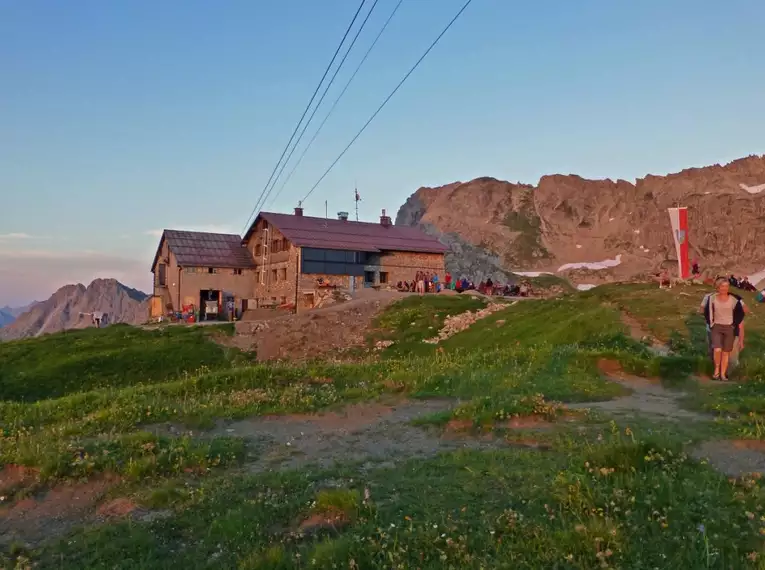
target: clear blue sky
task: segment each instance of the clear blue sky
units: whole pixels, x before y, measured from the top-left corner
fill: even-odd
[[[357,6],[358,0],[205,0],[70,0],[66,2],[0,0],[0,239],[0,305],[44,297],[64,282],[111,274],[147,291],[156,229],[171,227],[241,230],[269,174]],[[486,175],[535,183],[541,174],[561,172],[593,177],[631,178],[720,162],[765,150],[765,80],[762,37],[765,3],[760,0],[521,1],[476,0],[307,202],[307,214],[323,215],[325,198],[331,211],[352,210],[354,180],[362,196],[361,217],[376,218],[383,206],[394,212],[416,188]],[[271,209],[289,212],[456,11],[464,0],[406,0],[297,172]],[[397,0],[381,0],[324,105],[332,101]]]

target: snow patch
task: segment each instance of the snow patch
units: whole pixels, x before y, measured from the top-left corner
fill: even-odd
[[[520,276],[533,278],[542,276],[543,275],[554,275],[553,273],[549,272],[522,271],[511,271],[513,273]]]
[[[739,187],[751,194],[757,194],[761,192],[765,191],[765,184],[762,184],[754,186],[749,186],[745,184],[740,184]]]
[[[620,265],[622,255],[618,254],[615,259],[609,259],[597,262],[589,262],[571,263],[565,264],[559,267],[558,272],[574,269],[584,269],[597,270],[611,268]]]
[[[748,276],[747,277],[749,281],[749,282],[756,286],[757,286],[759,282],[765,280],[765,269],[762,270]]]
[[[580,291],[588,291],[596,287],[596,285],[594,284],[578,284],[577,286],[576,284],[576,289]]]
[[[616,218],[612,217],[610,219],[609,217],[609,222],[611,222]]]
[[[640,234],[640,229],[637,229],[635,230],[634,231],[635,234]]]
[[[582,247],[582,245],[578,244],[576,246],[577,249],[581,249]]]

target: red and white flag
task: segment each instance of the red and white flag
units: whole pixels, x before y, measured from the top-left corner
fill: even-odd
[[[688,240],[689,232],[687,207],[668,208],[678,261],[678,276],[683,279],[690,278],[689,247]]]

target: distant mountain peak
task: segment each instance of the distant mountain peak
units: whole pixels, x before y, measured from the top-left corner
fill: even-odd
[[[91,325],[90,313],[99,312],[109,314],[109,323],[120,323],[139,324],[148,320],[148,294],[126,286],[115,279],[107,278],[99,278],[92,281],[87,287],[81,283],[62,286],[46,300],[32,304],[28,309],[0,330],[0,340],[9,340],[33,336],[75,328],[84,328]]]

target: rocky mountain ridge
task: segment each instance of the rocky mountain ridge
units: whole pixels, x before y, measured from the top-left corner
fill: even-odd
[[[144,293],[128,287],[113,279],[96,279],[90,285],[76,284],[63,286],[47,300],[33,304],[30,309],[20,315],[10,324],[0,329],[0,340],[11,340],[67,330],[92,326],[92,312],[106,313],[110,323],[120,323],[139,324],[145,322],[148,316],[148,296]]]
[[[690,255],[709,273],[723,272],[753,275],[765,270],[765,251],[757,247],[765,235],[765,156],[752,155],[726,164],[687,169],[665,176],[647,175],[633,183],[623,180],[590,180],[574,175],[544,175],[536,186],[502,181],[488,177],[433,188],[423,187],[412,194],[398,212],[396,224],[419,226],[451,247],[446,264],[452,273],[480,279],[488,275],[502,279],[511,272],[555,274],[582,285],[645,277],[661,268],[676,269],[676,256],[667,207],[688,206]]]

